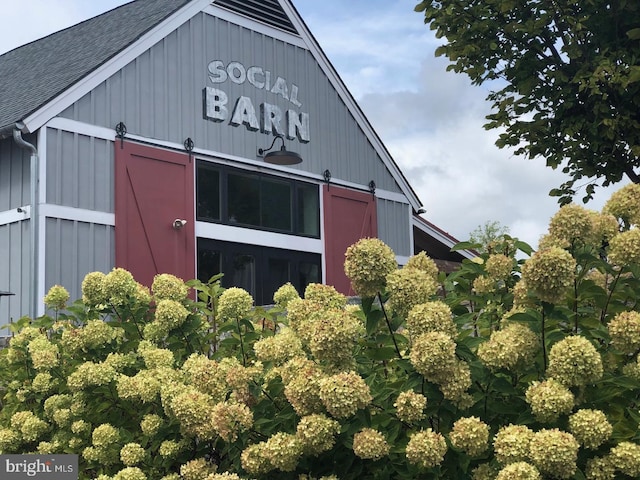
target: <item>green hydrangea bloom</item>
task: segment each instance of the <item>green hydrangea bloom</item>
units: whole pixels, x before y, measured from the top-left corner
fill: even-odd
[[[397,266],[394,252],[383,242],[376,238],[365,238],[348,247],[345,254],[344,270],[346,275],[350,279],[353,290],[356,294],[362,297],[373,297],[384,290],[386,283],[386,279],[388,274],[396,270]]]

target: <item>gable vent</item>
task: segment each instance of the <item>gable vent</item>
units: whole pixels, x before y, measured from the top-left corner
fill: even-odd
[[[299,34],[285,13],[277,0],[217,0],[215,4],[251,18],[294,34]]]

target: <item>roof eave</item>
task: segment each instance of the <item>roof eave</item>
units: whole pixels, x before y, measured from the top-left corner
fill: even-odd
[[[413,226],[418,228],[447,247],[452,248],[460,241],[454,237],[440,229],[430,222],[414,214],[412,220]],[[471,250],[463,249],[456,252],[468,259],[472,259],[478,256],[477,254]]]
[[[134,41],[65,89],[45,102],[22,120],[25,126],[25,132],[34,132],[81,98],[110,76],[125,66],[132,59],[143,53],[150,46],[187,21],[210,4],[211,0],[192,0],[147,31]]]

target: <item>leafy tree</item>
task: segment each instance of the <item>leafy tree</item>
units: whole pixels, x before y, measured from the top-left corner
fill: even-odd
[[[509,233],[509,227],[503,225],[498,221],[486,221],[485,223],[476,227],[469,235],[469,241],[474,244],[479,245],[474,248],[480,252],[485,253],[491,250],[492,244],[501,241],[503,236]]]
[[[634,183],[640,182],[640,46],[640,3],[633,0],[539,0],[426,0],[417,4],[416,11],[424,12],[425,21],[446,43],[436,49],[436,56],[446,56],[451,62],[447,69],[468,74],[473,84],[480,85],[488,81],[495,90],[488,95],[493,109],[484,128],[501,130],[496,145],[514,147],[516,152],[529,158],[542,157],[553,169],[561,167],[570,179],[550,192],[562,204],[567,204],[582,186],[586,186],[583,202],[591,199],[598,183],[604,186],[618,182],[626,175]]]
[[[348,249],[344,268],[361,300],[355,306],[330,286],[309,284],[302,299],[290,284],[277,290],[271,310],[253,306],[252,296],[240,288],[221,289],[218,276],[206,283],[157,275],[151,291],[137,284],[130,273],[118,268],[107,274],[92,272],[82,283],[83,299],[67,307],[68,293],[55,285],[44,298],[49,314],[36,319],[23,318],[10,326],[13,336],[8,347],[0,351],[0,453],[78,453],[81,480],[293,480],[474,479],[620,479],[640,477],[640,363],[640,201],[640,185],[630,184],[613,196],[601,214],[576,205],[562,207],[554,217],[538,251],[508,236],[449,276],[439,274],[434,262],[422,253],[398,270],[392,250],[378,239],[363,239]],[[198,293],[195,301],[188,293],[188,286]]]

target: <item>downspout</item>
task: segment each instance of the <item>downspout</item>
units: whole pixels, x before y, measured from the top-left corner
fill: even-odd
[[[34,145],[26,141],[22,137],[22,129],[24,125],[20,123],[16,123],[13,133],[13,139],[19,147],[29,150],[31,152],[30,161],[30,201],[31,205],[30,218],[30,263],[31,285],[29,295],[29,310],[31,318],[35,318],[38,310],[38,284],[39,264],[38,257],[39,247],[38,243],[39,235],[39,200],[38,196],[39,188],[39,178],[38,174],[39,164],[38,150]]]

